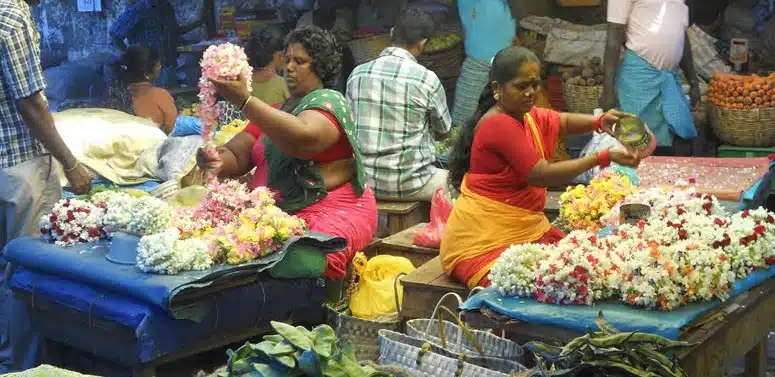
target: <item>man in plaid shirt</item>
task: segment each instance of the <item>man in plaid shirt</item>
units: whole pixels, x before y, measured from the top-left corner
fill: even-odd
[[[0,0],[0,121],[0,250],[12,239],[27,235],[38,235],[38,221],[62,196],[57,170],[61,168],[53,160],[58,160],[75,193],[83,194],[91,189],[91,175],[76,159],[64,143],[56,129],[43,92],[45,84],[39,58],[39,35],[31,18],[29,4],[37,5],[40,0]],[[36,336],[30,330],[26,306],[8,295],[8,290],[5,286],[0,292],[0,316],[4,321],[0,330],[0,373],[9,368],[24,369],[35,366],[38,342]],[[0,266],[6,266],[5,260],[0,257]]]
[[[377,197],[387,199],[430,201],[437,188],[445,185],[448,172],[434,166],[436,158],[435,140],[442,140],[448,136],[452,124],[444,89],[437,75],[418,63],[415,57],[421,54],[428,40],[432,36],[434,27],[431,16],[416,8],[408,8],[391,31],[391,47],[386,48],[377,59],[359,66],[354,69],[347,82],[347,95],[356,119],[356,131],[362,154],[367,178]]]

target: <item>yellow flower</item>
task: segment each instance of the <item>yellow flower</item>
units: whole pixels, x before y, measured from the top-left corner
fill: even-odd
[[[274,228],[270,226],[266,225],[268,226],[264,226],[264,235],[263,233],[264,239],[268,239],[273,238],[276,236],[276,232]]]

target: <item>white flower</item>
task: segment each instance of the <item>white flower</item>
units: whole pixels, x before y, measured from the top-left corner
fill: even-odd
[[[212,266],[212,262],[207,245],[203,240],[193,238],[184,240],[180,240],[180,233],[176,228],[171,228],[159,233],[142,237],[138,245],[137,266],[142,272],[173,275],[183,271],[196,270],[204,270]]]
[[[536,264],[541,260],[545,258],[547,254],[544,246],[536,244],[526,244],[522,245],[514,245],[510,247],[500,256],[491,270],[489,277],[494,288],[498,289],[501,295],[506,296],[516,296],[531,297],[535,293],[536,287],[535,283],[536,277]]]
[[[106,235],[103,229],[103,222],[104,210],[94,205],[87,201],[76,199],[63,199],[54,205],[51,214],[43,216],[40,220],[40,229],[41,233],[48,241],[64,247],[78,243],[91,242],[97,241],[105,237]]]

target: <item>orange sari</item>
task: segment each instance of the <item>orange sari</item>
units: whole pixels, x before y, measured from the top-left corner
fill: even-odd
[[[552,226],[542,211],[546,198],[546,189],[527,185],[522,177],[515,180],[520,183],[516,188],[514,182],[509,181],[510,194],[516,197],[528,198],[530,203],[534,204],[532,209],[522,205],[511,204],[511,201],[495,197],[475,188],[484,185],[498,186],[497,191],[504,191],[504,179],[513,179],[513,171],[506,167],[502,173],[493,174],[467,173],[461,188],[461,194],[457,200],[449,219],[441,244],[440,253],[444,270],[454,278],[464,283],[470,288],[489,285],[488,273],[501,253],[511,245],[535,242],[552,243],[559,241],[565,234]],[[555,125],[552,121],[541,133],[534,120],[534,115],[539,116],[542,120],[553,119],[554,112],[532,110],[531,114],[526,114],[524,126],[515,121],[516,125],[520,127],[518,137],[524,136],[528,140],[517,140],[513,148],[533,147],[539,156],[532,161],[551,158],[545,151],[544,146],[546,139],[556,139],[559,127],[559,114]],[[540,210],[534,207],[536,202],[540,202]],[[472,152],[472,172],[474,165],[474,152]],[[519,171],[529,170],[532,165]],[[475,143],[475,147],[486,148]]]

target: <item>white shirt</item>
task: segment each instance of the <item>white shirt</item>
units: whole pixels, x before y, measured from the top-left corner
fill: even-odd
[[[689,11],[683,0],[609,0],[607,10],[607,22],[627,25],[626,40],[626,47],[631,50],[657,68],[663,70],[672,70],[679,66],[683,54],[685,33],[689,25]]]

